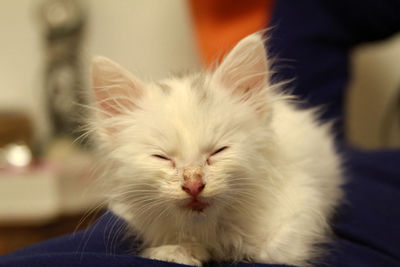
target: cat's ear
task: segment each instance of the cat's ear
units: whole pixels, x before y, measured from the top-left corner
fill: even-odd
[[[215,79],[234,95],[240,98],[240,100],[250,102],[258,111],[262,112],[265,110],[263,101],[269,81],[269,75],[267,57],[264,46],[264,40],[261,34],[257,33],[248,36],[240,41],[228,54],[213,74],[213,78]]]
[[[92,60],[92,87],[97,105],[101,110],[101,112],[104,116],[109,117],[121,114],[132,109],[136,106],[135,102],[142,96],[144,87],[142,82],[116,63],[107,58],[98,56]]]

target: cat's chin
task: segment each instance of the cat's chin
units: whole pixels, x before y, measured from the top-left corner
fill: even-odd
[[[189,211],[201,213],[205,212],[209,207],[211,205],[203,200],[200,200],[195,198],[185,201],[185,202],[182,206],[183,209],[187,211]]]

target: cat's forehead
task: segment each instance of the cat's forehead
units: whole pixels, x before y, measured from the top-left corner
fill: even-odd
[[[155,82],[155,86],[160,90],[161,90],[163,94],[167,96],[171,96],[169,100],[174,100],[173,98],[185,97],[190,98],[198,98],[198,100],[205,100],[206,97],[209,96],[209,91],[211,90],[210,77],[205,73],[192,73],[190,74],[180,75],[174,76],[170,78]]]
[[[167,121],[171,121],[175,123],[182,124],[189,126],[193,123],[198,124],[198,120],[205,117],[210,112],[216,108],[211,104],[217,100],[217,96],[213,93],[213,89],[208,84],[206,75],[190,75],[192,76],[177,77],[171,78],[156,82],[153,85],[151,96],[149,98],[150,111],[154,112],[160,118]]]
[[[155,119],[160,121],[161,125],[167,123],[177,125],[177,127],[187,127],[194,131],[204,131],[205,128],[210,129],[228,124],[233,121],[237,122],[242,121],[244,116],[249,113],[249,109],[244,105],[235,100],[228,91],[212,79],[212,75],[206,72],[174,77],[154,82],[150,91],[149,97],[146,102],[149,106],[149,112],[155,115]]]
[[[157,133],[170,142],[177,143],[181,147],[195,147],[206,146],[218,137],[217,130],[221,130],[224,126],[229,123],[226,117],[228,112],[222,105],[222,96],[215,92],[216,88],[212,87],[208,77],[204,74],[200,74],[182,77],[176,77],[159,81],[152,84],[151,92],[148,96],[147,104],[149,111],[144,114],[145,118],[144,123],[150,127],[147,128]]]
[[[206,75],[197,74],[183,77],[176,77],[159,81],[152,84],[150,95],[147,103],[155,113],[163,113],[159,116],[173,116],[177,119],[182,119],[186,118],[191,120],[195,117],[204,117],[210,112],[220,112],[218,102],[223,102],[224,97],[219,94]]]

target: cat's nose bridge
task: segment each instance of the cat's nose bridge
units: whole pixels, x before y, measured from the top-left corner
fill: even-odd
[[[189,167],[183,168],[183,178],[185,182],[200,181],[202,181],[203,177],[203,170],[201,166],[191,166],[193,167]]]

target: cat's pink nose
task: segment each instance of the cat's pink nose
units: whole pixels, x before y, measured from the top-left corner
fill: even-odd
[[[196,180],[192,181],[189,181],[187,182],[181,187],[183,191],[184,191],[190,195],[195,198],[204,190],[205,186],[205,184],[200,180]]]

